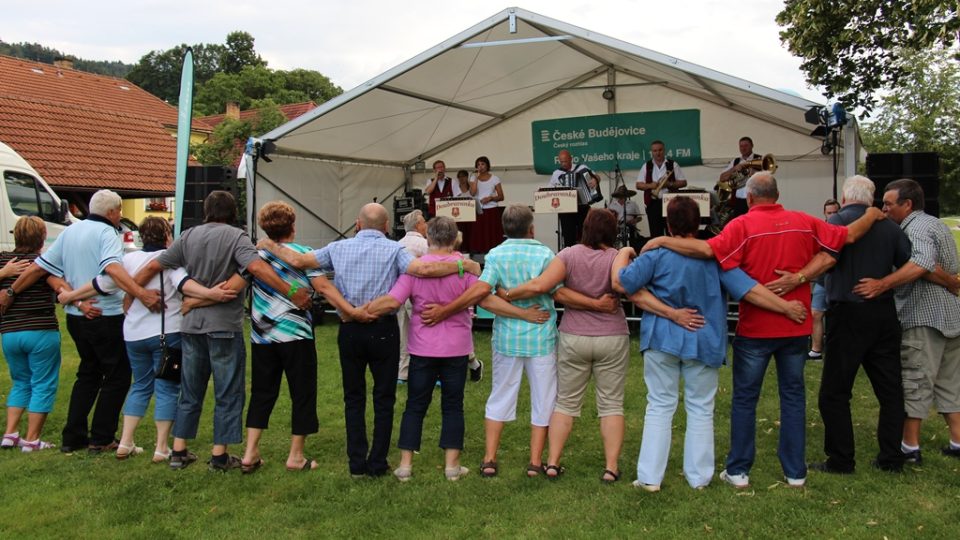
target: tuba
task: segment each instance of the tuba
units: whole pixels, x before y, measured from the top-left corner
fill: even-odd
[[[763,171],[773,174],[777,171],[778,165],[773,154],[765,154],[762,158],[741,162],[746,164],[746,167],[726,181],[718,181],[716,189],[720,203],[726,203],[737,190],[743,187],[750,176],[756,172]]]
[[[747,164],[743,169],[726,181],[719,181],[716,187],[718,203],[712,208],[720,222],[707,228],[715,235],[718,234],[733,217],[733,207],[731,198],[736,191],[745,185],[747,180],[756,172],[762,171],[774,174],[779,167],[773,154],[765,154],[762,158],[740,162]]]

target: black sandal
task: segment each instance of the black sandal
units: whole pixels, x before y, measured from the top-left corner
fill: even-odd
[[[541,474],[545,474],[546,468],[542,464],[536,465],[529,463],[526,469],[526,473],[528,478],[534,478],[541,475]]]
[[[601,482],[608,484],[612,484],[620,480],[620,473],[607,469],[605,469],[601,475]],[[612,477],[612,479],[605,478],[608,476]]]
[[[480,463],[479,471],[481,478],[492,478],[497,476],[498,472],[498,464],[494,461]]]
[[[552,480],[558,478],[565,472],[565,468],[561,466],[557,465],[547,465],[544,469],[544,473],[547,478]],[[552,470],[556,474],[549,474]]]

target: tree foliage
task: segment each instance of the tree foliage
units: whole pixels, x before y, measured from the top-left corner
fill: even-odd
[[[927,51],[903,53],[905,69],[899,85],[881,100],[875,120],[863,126],[861,133],[865,147],[871,152],[938,152],[941,160],[940,204],[942,214],[960,214],[960,70],[950,51],[940,48]]]
[[[16,43],[6,43],[0,40],[0,54],[49,64],[64,58],[73,61],[75,69],[86,72],[122,78],[126,76],[134,66],[118,61],[102,61],[88,60],[68,55],[54,48],[50,48],[37,43],[20,42]]]
[[[332,83],[327,77],[316,71],[297,69],[290,71],[272,70],[256,51],[254,37],[247,32],[235,31],[227,35],[225,44],[193,44],[195,85],[194,110],[199,116],[223,113],[227,102],[237,102],[242,109],[256,108],[253,104],[260,100],[270,100],[277,104],[311,101],[322,103],[342,93],[342,89]],[[178,101],[183,55],[188,45],[182,44],[164,51],[153,51],[143,56],[127,77],[132,82],[170,103]]]
[[[793,54],[803,58],[802,68],[810,85],[825,87],[828,96],[841,102],[849,109],[861,108],[868,113],[875,106],[877,91],[896,88],[910,67],[903,55],[937,46],[948,47],[957,42],[960,25],[957,2],[941,0],[786,0],[783,10],[777,15],[776,22],[785,29],[780,32],[781,39]]]
[[[189,46],[185,43],[164,51],[152,51],[142,57],[126,78],[133,83],[169,103],[177,103],[179,96],[183,56]],[[198,44],[192,46],[194,61],[194,80],[196,85],[203,85],[219,72],[223,46],[214,44]]]
[[[250,121],[227,118],[216,127],[207,142],[191,145],[191,153],[197,161],[205,165],[213,165],[230,166],[238,159],[243,150],[245,143],[250,136],[263,134],[283,124],[288,120],[283,114],[276,103],[270,99],[253,101],[250,108],[258,109],[257,117]]]
[[[246,66],[238,73],[218,73],[206,83],[197,89],[194,102],[194,108],[198,115],[208,115],[222,113],[225,109],[226,103],[231,101],[239,103],[241,110],[256,108],[255,103],[261,100],[270,100],[278,104],[296,103],[310,101],[322,103],[342,93],[342,89],[335,85],[325,76],[315,71],[299,69],[290,71],[272,70],[264,66]]]

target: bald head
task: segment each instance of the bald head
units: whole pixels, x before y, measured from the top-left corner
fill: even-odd
[[[380,203],[368,203],[361,208],[358,218],[358,224],[360,229],[368,229],[382,231],[386,231],[388,216],[387,210]]]
[[[569,151],[565,150],[561,150],[558,154],[557,160],[562,169],[568,171],[572,170],[572,157]]]
[[[779,197],[779,193],[775,177],[768,172],[761,171],[751,176],[746,184],[748,195],[748,204],[752,204],[751,199],[756,203],[772,203],[777,201]]]

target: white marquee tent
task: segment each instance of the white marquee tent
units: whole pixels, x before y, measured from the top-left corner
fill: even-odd
[[[821,140],[810,136],[813,126],[804,122],[804,112],[816,103],[518,8],[509,8],[263,136],[255,181],[255,205],[281,198],[298,207],[298,241],[318,247],[351,232],[360,206],[375,199],[392,211],[392,197],[413,186],[422,188],[431,172],[422,167],[443,158],[449,171],[472,169],[476,156],[489,155],[494,171],[504,182],[505,203],[532,204],[534,190],[549,179],[533,170],[531,121],[568,117],[688,109],[699,110],[702,165],[684,168],[691,186],[711,189],[723,168],[737,152],[737,141],[742,134],[752,136],[758,153],[772,153],[778,158],[781,199],[789,207],[817,214],[824,199],[833,195],[833,159],[820,153]],[[843,132],[839,178],[855,170],[856,127],[853,121]],[[537,238],[555,248],[555,217],[537,216]],[[628,186],[636,180],[636,170],[623,172]],[[615,92],[612,100],[601,95],[608,88]],[[613,180],[605,180],[605,193],[610,194]]]

